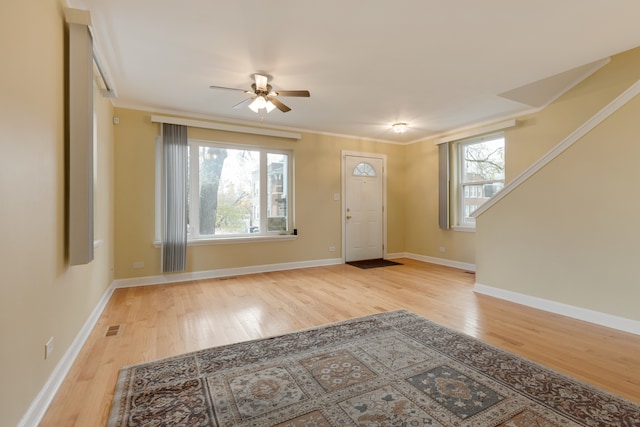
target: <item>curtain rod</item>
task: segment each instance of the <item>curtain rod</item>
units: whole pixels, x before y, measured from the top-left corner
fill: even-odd
[[[89,10],[78,9],[67,7],[64,10],[66,22],[69,24],[77,24],[86,26],[89,32],[91,39],[95,41],[94,32],[92,26],[91,16]],[[106,78],[103,68],[96,52],[94,43],[92,43],[92,53],[93,61],[98,72],[98,76],[106,89],[100,90],[103,97],[113,98],[117,97],[115,91]]]
[[[464,139],[470,137],[477,136],[491,132],[502,130],[519,125],[517,119],[511,119],[505,121],[477,128],[472,129],[468,131],[454,134],[441,138],[435,140],[435,145],[437,145],[453,141]]]
[[[219,123],[174,117],[151,115],[151,121],[157,123],[164,123],[182,125],[200,128],[242,133],[276,137],[299,140],[302,138],[301,134],[289,132],[267,129],[256,128],[236,125],[231,125]]]

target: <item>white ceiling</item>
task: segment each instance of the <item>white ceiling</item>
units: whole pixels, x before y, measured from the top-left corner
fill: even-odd
[[[68,0],[70,7],[90,10],[97,55],[110,83],[116,91],[115,105],[257,124],[399,142],[409,142],[528,111],[542,102],[538,98],[530,105],[522,104],[521,92],[536,93],[534,82],[556,82],[569,75],[581,76],[589,64],[640,45],[640,1],[636,0],[303,0]],[[278,98],[293,109],[287,113],[256,114],[247,108],[235,110],[231,107],[247,97],[242,92],[209,89],[210,85],[249,89],[252,73],[260,71],[273,75],[271,83],[276,90],[310,90],[311,98]],[[389,126],[395,122],[408,122],[410,131],[402,135],[392,133]]]

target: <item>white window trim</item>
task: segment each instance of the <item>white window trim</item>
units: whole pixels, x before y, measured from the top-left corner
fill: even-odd
[[[244,149],[276,154],[285,154],[289,156],[288,167],[289,180],[288,185],[288,213],[287,217],[289,230],[286,235],[276,231],[257,234],[244,234],[209,236],[188,237],[187,246],[194,246],[217,245],[285,241],[298,239],[295,227],[294,176],[294,155],[293,150],[283,149],[247,144],[236,144],[225,142],[194,139],[189,138],[188,143],[190,148],[194,145],[210,145],[218,147],[226,147],[232,149]],[[156,140],[155,171],[155,232],[153,246],[157,248],[161,247],[161,208],[162,192],[161,188],[162,160],[162,140],[159,135]],[[266,181],[261,179],[261,194],[266,194]],[[261,215],[261,229],[264,229],[262,221],[266,227],[266,215]],[[266,155],[264,166],[261,162],[260,168],[266,167]]]
[[[464,167],[464,160],[463,151],[465,146],[495,139],[500,135],[504,140],[504,132],[496,132],[461,140],[456,142],[457,170],[456,187],[457,185],[457,197],[456,218],[455,223],[452,227],[453,231],[466,232],[475,232],[476,228],[475,219],[473,213],[469,215],[474,219],[474,223],[463,223],[464,211],[464,185],[480,185],[501,182],[505,185],[505,179],[499,180],[492,180],[473,182],[463,182],[461,178]],[[476,209],[480,209],[483,205],[490,202],[491,198]],[[506,139],[505,146],[506,148]]]
[[[475,225],[455,225],[451,227],[454,231],[461,232],[465,232],[474,233],[476,230]]]
[[[212,246],[217,245],[240,244],[263,242],[276,242],[296,240],[299,236],[292,234],[287,234],[285,235],[255,235],[243,237],[236,236],[232,237],[203,238],[188,240],[187,246]],[[162,242],[156,239],[153,243],[154,248],[159,248],[162,246]]]

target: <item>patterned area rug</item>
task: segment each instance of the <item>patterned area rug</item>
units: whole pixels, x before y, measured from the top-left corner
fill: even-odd
[[[112,405],[108,426],[277,426],[282,427],[371,426],[542,427],[595,426],[640,426],[640,405],[612,395],[402,310],[379,314],[276,337],[213,348],[179,356],[122,368]]]

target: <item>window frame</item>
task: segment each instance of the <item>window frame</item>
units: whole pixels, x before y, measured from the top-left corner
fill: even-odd
[[[188,241],[213,241],[229,239],[252,239],[292,234],[293,226],[293,150],[246,144],[238,144],[225,142],[193,139],[189,138],[188,142],[190,154],[194,148],[198,151],[200,147],[211,147],[236,150],[245,150],[259,153],[259,173],[260,177],[259,184],[260,228],[260,233],[243,233],[200,235],[198,228],[199,223],[190,224],[193,231],[188,237]],[[286,230],[268,231],[267,199],[268,195],[268,165],[267,158],[269,154],[284,155],[288,156],[287,167],[287,194],[286,209],[287,213]],[[198,156],[190,156],[189,177],[191,183],[190,194],[192,202],[196,201],[195,205],[189,205],[189,212],[196,212],[195,217],[199,222],[199,169]]]
[[[188,143],[190,153],[194,146],[198,151],[200,146],[208,146],[238,150],[256,151],[260,153],[260,233],[242,233],[213,235],[199,235],[199,233],[190,233],[187,238],[187,246],[243,243],[262,241],[269,241],[290,240],[298,238],[295,232],[294,169],[294,150],[274,147],[189,138]],[[265,231],[267,226],[267,154],[287,155],[287,212],[286,231]],[[161,208],[162,192],[161,188],[162,142],[158,137],[156,144],[156,221],[154,246],[159,246],[161,241]],[[199,166],[195,171],[190,163],[189,168],[190,194],[189,198],[192,199],[194,194],[198,197],[198,203],[195,208],[199,210],[199,176],[194,186],[193,178],[195,173],[199,174]],[[191,219],[188,219],[191,230],[197,230],[200,225],[191,223]],[[194,162],[198,165],[198,156],[189,156],[189,162]],[[189,212],[194,208],[190,205]]]
[[[475,231],[475,218],[470,218],[474,221],[465,221],[467,217],[465,210],[465,187],[494,184],[499,183],[504,187],[505,181],[504,174],[506,170],[506,158],[504,159],[503,172],[503,179],[498,179],[475,181],[465,181],[463,178],[465,174],[465,148],[471,145],[479,144],[499,139],[503,139],[503,150],[506,150],[506,139],[503,131],[483,135],[457,141],[455,145],[456,169],[456,179],[455,190],[457,194],[455,212],[456,224],[453,228],[458,231]],[[477,209],[493,197],[499,190],[481,204],[475,207]]]

